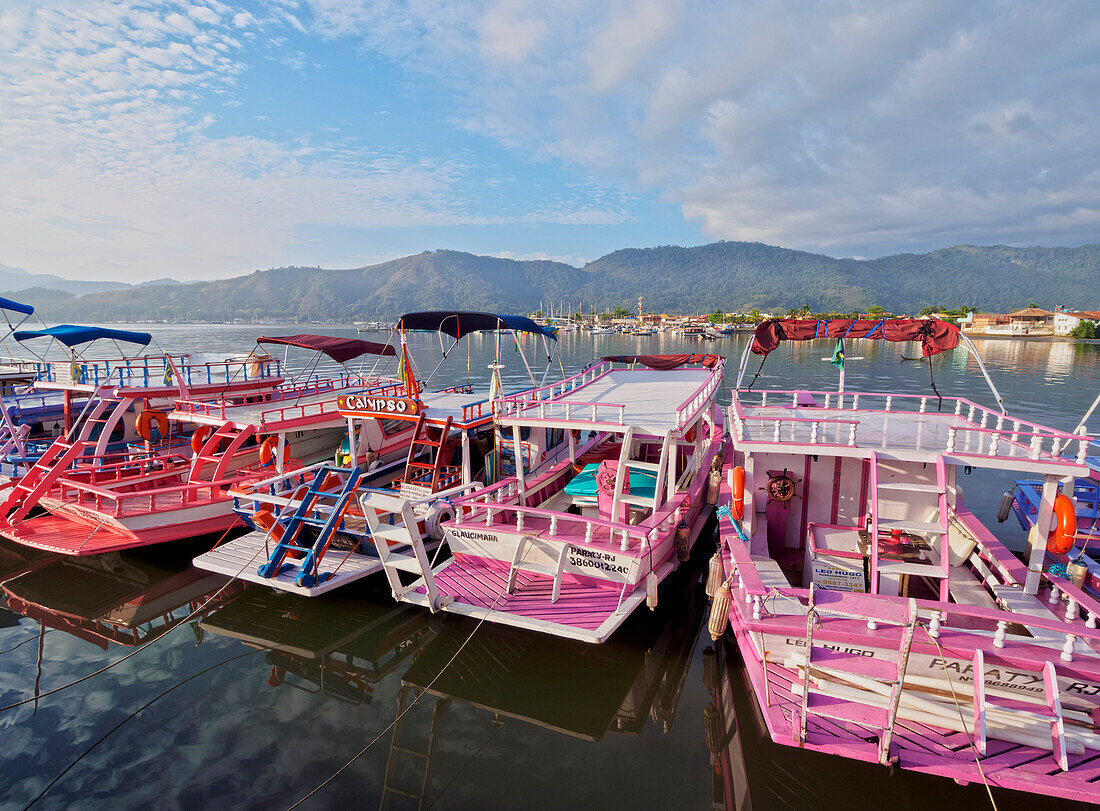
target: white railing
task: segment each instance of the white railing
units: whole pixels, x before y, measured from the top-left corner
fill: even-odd
[[[705,381],[683,402],[677,407],[675,424],[678,428],[690,423],[700,410],[710,403],[722,381],[724,364],[720,363]]]

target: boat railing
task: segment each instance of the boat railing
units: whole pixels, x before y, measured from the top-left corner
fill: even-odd
[[[501,397],[494,401],[497,413],[515,403],[544,400],[551,400],[569,393],[584,386],[605,375],[611,371],[613,365],[608,361],[601,361],[586,370],[551,384],[544,385]]]
[[[678,428],[690,424],[702,409],[713,399],[714,393],[721,383],[723,376],[723,364],[720,363],[711,373],[705,381],[686,399],[677,407],[675,423]]]
[[[505,403],[498,401],[503,409],[498,408],[498,417],[528,420],[547,420],[606,425],[625,425],[625,412],[626,404],[575,401],[533,400],[524,402],[516,401]]]
[[[791,390],[753,392],[761,398],[754,404],[745,402],[745,393],[738,393],[730,407],[729,418],[739,441],[744,441],[746,424],[773,425],[772,441],[857,446],[858,414],[880,413],[908,415],[927,412],[928,401],[936,399],[923,395]],[[1084,465],[1090,442],[1089,437],[1048,428],[1027,420],[1010,418],[1000,412],[992,411],[964,398],[943,398],[955,404],[950,413],[969,425],[949,425],[946,429],[946,440],[932,447],[918,437],[916,449],[961,455],[1022,458],[1020,453],[1006,452],[1010,447],[1032,460],[1058,461],[1072,443],[1076,443],[1076,462]],[[847,442],[831,441],[818,429],[822,426],[837,423],[850,425]],[[772,416],[758,412],[768,409],[786,410],[796,406],[804,417],[791,417],[784,414]],[[856,415],[855,420],[824,418],[826,409]],[[824,407],[806,406],[802,399],[807,395],[824,397]],[[791,428],[790,439],[783,439],[783,427]],[[916,405],[916,409],[895,407],[898,403]],[[860,407],[862,397],[862,405],[881,403],[882,408]],[[808,425],[810,431],[798,433],[795,428]],[[750,415],[745,407],[754,409]]]
[[[157,388],[177,385],[176,371],[186,386],[198,386],[282,378],[281,362],[273,358],[245,357],[220,361],[193,362],[189,354],[131,357],[129,358],[94,360],[78,359],[70,363],[54,363],[50,373],[50,382],[70,384],[98,385],[114,376],[120,381],[119,388]]]
[[[233,472],[232,477],[211,481],[185,483],[177,485],[156,486],[124,491],[109,486],[110,482],[91,484],[68,478],[57,480],[55,492],[64,503],[87,507],[111,515],[156,513],[160,510],[171,509],[206,500],[211,501],[226,493],[227,489],[235,484],[239,484],[242,478],[255,471],[250,468],[242,468]],[[178,469],[150,472],[149,476],[116,480],[116,486],[147,483],[181,474],[182,470]]]
[[[373,385],[365,379],[345,375],[334,379],[323,378],[275,391],[272,396],[264,399],[260,405],[273,405],[248,418],[250,422],[254,420],[261,426],[268,424],[338,412],[336,398],[306,403],[298,402],[282,406],[275,404],[289,400],[294,400],[347,389],[359,383],[364,385],[361,393],[382,396],[398,396],[405,390],[402,383],[389,383],[382,385]],[[227,419],[228,411],[242,406],[228,397],[211,400],[177,400],[175,412],[181,415],[205,416],[210,418]]]
[[[833,447],[851,446],[856,447],[859,420],[806,417],[768,416],[747,415],[735,404],[730,406],[729,421],[733,426],[736,439],[740,442],[745,440],[745,428],[755,423],[772,428],[771,441],[775,443],[791,443]]]

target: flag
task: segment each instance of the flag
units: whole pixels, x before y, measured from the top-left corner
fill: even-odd
[[[835,349],[830,362],[837,368],[843,371],[844,368],[845,352],[843,340],[841,337],[837,342]]]
[[[169,386],[173,384],[174,375],[170,364],[166,361],[163,376],[163,383],[165,386]]]

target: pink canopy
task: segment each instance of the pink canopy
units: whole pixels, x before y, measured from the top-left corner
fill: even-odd
[[[365,354],[385,356],[395,356],[396,352],[393,346],[356,339],[319,335],[303,334],[299,335],[257,338],[257,344],[273,344],[299,347],[322,352],[337,362],[342,363]]]
[[[771,319],[760,324],[755,331],[752,352],[759,355],[766,355],[778,347],[782,340],[804,341],[819,338],[863,338],[898,342],[919,341],[922,345],[922,356],[929,357],[956,347],[959,341],[959,329],[955,325],[935,319],[885,319]]]

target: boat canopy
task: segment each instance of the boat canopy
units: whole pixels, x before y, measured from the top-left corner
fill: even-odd
[[[40,330],[16,331],[13,336],[16,341],[23,342],[31,339],[46,337],[54,339],[70,347],[94,341],[100,339],[109,339],[146,346],[152,341],[152,336],[148,333],[117,330],[99,327],[64,324]]]
[[[721,362],[722,358],[716,354],[693,353],[689,354],[643,355],[627,355],[603,356],[602,360],[616,363],[633,364],[638,363],[650,368],[662,370],[669,370],[688,364],[700,364],[707,368],[714,368]]]
[[[897,342],[919,341],[922,345],[922,355],[927,358],[958,346],[960,333],[958,327],[950,323],[935,319],[903,319],[883,318],[879,319],[771,319],[762,323],[756,328],[751,348],[752,353],[765,356],[778,347],[782,340],[802,341],[823,338],[835,339],[848,338],[880,339]]]
[[[25,315],[32,315],[34,311],[33,306],[20,303],[6,298],[0,297],[0,309],[21,313]]]
[[[301,334],[299,335],[264,337],[257,338],[257,344],[273,344],[300,347],[322,352],[336,362],[342,363],[363,355],[395,356],[396,352],[393,346],[357,339],[321,335]]]
[[[398,329],[408,330],[438,331],[449,335],[457,340],[473,332],[484,331],[509,330],[541,335],[557,341],[556,334],[549,328],[541,326],[525,316],[515,315],[503,315],[480,312],[452,311],[426,311],[404,314],[398,321]]]

